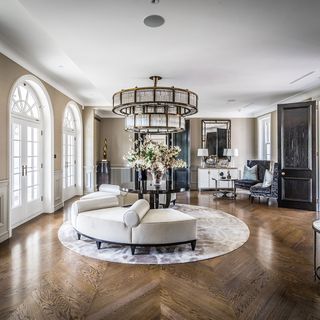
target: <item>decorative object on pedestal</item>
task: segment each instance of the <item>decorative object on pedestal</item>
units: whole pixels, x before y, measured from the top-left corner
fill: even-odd
[[[208,149],[205,149],[199,148],[197,152],[197,156],[200,157],[201,157],[201,165],[203,169],[205,166],[205,157],[209,156],[208,155]]]
[[[106,160],[107,160],[107,148],[108,150],[107,144],[107,140],[105,137],[104,141],[103,154],[103,159]]]
[[[125,130],[143,133],[171,133],[185,130],[185,117],[192,115],[198,112],[198,98],[197,94],[186,89],[182,89],[173,87],[158,87],[157,84],[161,77],[159,76],[151,76],[150,79],[154,81],[154,85],[150,87],[145,87],[122,90],[113,95],[113,112],[118,115],[125,116]]]
[[[167,169],[178,168],[182,168],[186,167],[186,163],[182,160],[178,159],[177,158],[181,150],[179,147],[169,147],[162,143],[154,142],[147,138],[143,142],[136,140],[133,147],[123,159],[127,160],[130,166],[140,170],[147,170],[152,174],[153,180],[154,185],[159,185],[163,176]]]

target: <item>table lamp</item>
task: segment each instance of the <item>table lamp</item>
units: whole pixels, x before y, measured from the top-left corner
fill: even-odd
[[[208,149],[199,148],[197,152],[197,156],[200,157],[201,157],[201,165],[203,169],[205,165],[205,157],[209,156],[208,155]]]

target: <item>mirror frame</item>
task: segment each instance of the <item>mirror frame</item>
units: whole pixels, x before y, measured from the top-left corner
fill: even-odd
[[[231,148],[231,120],[227,119],[203,119],[201,122],[201,142],[202,148],[206,148],[206,140],[207,142],[206,133],[206,125],[209,124],[225,124],[228,131],[227,136],[227,148]]]

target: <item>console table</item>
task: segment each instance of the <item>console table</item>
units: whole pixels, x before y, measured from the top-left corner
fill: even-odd
[[[220,173],[222,172],[225,177],[228,175],[228,171],[229,171],[231,178],[231,180],[239,179],[239,169],[234,167],[215,167],[213,168],[198,168],[198,188],[201,192],[202,189],[225,189],[229,187],[229,183],[230,179],[221,179]]]

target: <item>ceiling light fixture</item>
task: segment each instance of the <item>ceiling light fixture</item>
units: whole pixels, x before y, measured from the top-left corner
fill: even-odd
[[[171,87],[157,87],[158,81],[162,79],[160,76],[151,76],[150,79],[154,81],[153,87],[136,87],[131,89],[121,90],[113,95],[113,113],[120,115],[125,116],[125,130],[141,133],[169,133],[183,131],[185,130],[185,117],[192,115],[198,112],[198,98],[197,94],[186,89]]]
[[[149,27],[154,28],[159,27],[165,23],[165,19],[161,16],[157,15],[148,15],[144,20],[144,24]]]

